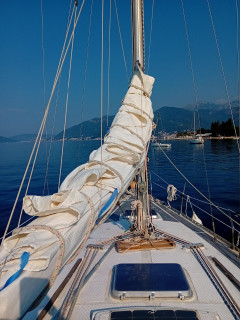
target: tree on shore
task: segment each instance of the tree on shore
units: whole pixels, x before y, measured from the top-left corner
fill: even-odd
[[[234,128],[233,124],[232,119],[229,118],[226,122],[222,121],[222,123],[218,122],[220,121],[212,122],[211,127],[212,136],[227,136],[225,137],[234,136],[235,134]],[[238,129],[237,131],[239,131]]]
[[[222,136],[228,137],[233,136],[235,136],[235,132],[232,120],[230,117],[227,121],[223,121],[220,123],[219,121],[213,122],[211,124],[211,128],[210,130],[202,128],[200,129],[202,130],[197,130],[197,133],[205,134],[206,133],[212,133],[212,135],[213,137]],[[186,136],[186,135],[190,135],[191,133],[187,131],[183,132],[179,132],[177,133],[177,137]],[[239,136],[239,127],[236,127],[236,131],[238,136]]]

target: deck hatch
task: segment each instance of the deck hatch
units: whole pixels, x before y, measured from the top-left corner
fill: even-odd
[[[119,264],[114,266],[112,277],[112,296],[116,298],[141,298],[139,297],[154,298],[160,297],[169,298],[179,298],[179,296],[187,297],[191,296],[191,290],[181,265],[173,263],[152,264],[130,263],[128,264]]]
[[[111,312],[111,320],[118,320],[122,319],[129,320],[137,320],[137,319],[141,320],[145,319],[160,320],[199,320],[195,311],[187,310],[138,310],[134,310],[132,311],[117,311]]]

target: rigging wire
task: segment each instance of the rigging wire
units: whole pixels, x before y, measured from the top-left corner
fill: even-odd
[[[237,56],[237,88],[238,106],[238,114],[239,120],[238,133],[238,137],[240,140],[240,69],[239,52],[239,23],[238,6],[238,0],[236,0],[236,32]],[[239,158],[239,178],[240,176],[240,156]],[[239,198],[239,209],[240,207],[240,196]],[[240,183],[239,185],[239,194],[240,192]]]
[[[182,11],[183,15],[185,30],[186,37],[188,50],[190,66],[191,70],[192,78],[194,93],[195,103],[195,107],[197,111],[199,124],[200,126],[200,135],[201,133],[201,126],[199,112],[199,107],[197,91],[195,77],[193,68],[192,57],[191,51],[189,38],[187,26],[186,17],[185,13],[183,0],[181,0]],[[206,161],[205,153],[204,148],[202,150],[203,154],[203,158],[205,173],[209,200],[211,200],[210,190],[209,183],[207,168]],[[214,234],[215,234],[215,228],[213,216],[211,202],[210,205],[210,209],[212,217],[212,226]],[[194,131],[195,129],[195,112],[194,114]]]
[[[145,71],[145,39],[144,24],[144,4],[143,0],[141,0],[141,9],[142,21],[141,19],[142,23],[142,39],[143,55],[143,65],[142,68],[144,73]]]
[[[126,73],[128,83],[129,82],[129,78],[127,66],[125,55],[123,44],[121,32],[119,19],[118,14],[117,5],[116,0],[114,0],[116,13],[118,27],[119,33],[121,44],[122,51],[123,55],[124,62]]]
[[[43,192],[43,196],[45,194],[46,184],[48,190],[47,194],[49,194],[48,177],[48,172],[50,160],[52,145],[54,134],[55,123],[57,110],[59,94],[61,78],[61,72],[60,74],[58,84],[57,94],[56,96],[54,113],[53,118],[51,134],[49,150],[48,151],[47,161],[45,177]],[[68,17],[66,33],[65,38],[71,24],[71,12],[72,4],[72,0],[70,2]],[[73,10],[72,12],[74,12],[74,8],[73,6]],[[73,18],[73,15],[72,16]]]
[[[211,214],[205,210],[195,204],[196,203],[191,202],[191,205],[199,210],[203,212],[209,216],[211,216]],[[214,217],[214,221],[215,220],[221,223],[227,227],[231,229],[232,229],[232,226],[229,225],[223,221],[216,217]],[[167,190],[164,187],[159,184],[155,182],[152,183],[164,190]],[[195,198],[194,198],[187,195],[184,196],[186,196],[185,200],[190,199],[191,199],[200,200]],[[234,230],[237,232],[239,232],[239,230],[234,227]],[[228,217],[230,220],[232,219],[228,216]]]
[[[31,216],[31,217],[19,225],[18,224],[18,228],[21,227],[27,223],[35,219],[36,217],[35,216]],[[6,235],[7,236],[12,233],[15,228],[13,228],[13,229],[9,231]],[[0,239],[1,241],[3,239],[3,235]]]
[[[150,60],[151,47],[152,39],[152,28],[153,24],[154,8],[154,4],[155,0],[152,0],[152,7],[151,22],[150,29],[149,46],[148,61],[147,73],[149,72]]]
[[[229,107],[231,115],[232,121],[234,127],[235,137],[237,138],[237,134],[234,118],[233,113],[231,102],[227,84],[226,78],[223,65],[221,54],[218,42],[217,36],[216,34],[215,27],[211,10],[209,0],[206,0],[208,8],[210,18],[213,31],[216,45],[219,59],[221,69],[224,82],[225,89]],[[237,140],[238,152],[240,156],[240,148],[239,141],[238,139]]]
[[[56,116],[58,103],[59,95],[60,88],[61,74],[60,75],[58,85],[57,93],[56,97],[54,113],[52,125],[51,136],[50,140],[50,144],[48,153],[47,164],[45,178],[44,184],[43,195],[45,194],[45,189],[47,181],[49,165],[50,161],[51,151],[52,147],[52,143],[54,139],[54,132]],[[48,189],[48,193],[49,195],[49,191]]]
[[[31,180],[35,166],[35,165],[37,158],[38,153],[41,142],[41,140],[43,132],[44,129],[43,128],[41,136],[38,142],[37,148],[35,154],[34,160],[32,166],[30,174],[27,185],[25,193],[24,197],[25,196],[26,196],[28,192]],[[18,222],[18,228],[21,222],[23,211],[23,206],[22,206]]]
[[[111,45],[111,0],[109,0],[109,44],[108,61],[108,95],[107,112],[107,128],[109,125],[109,113],[110,97],[110,61]]]
[[[170,184],[155,172],[152,169],[151,172],[161,180],[168,185]],[[209,200],[208,202],[206,201],[204,201],[200,199],[196,198],[192,196],[191,195],[191,199],[193,199],[200,202],[205,204],[209,204]],[[236,212],[230,209],[219,206],[216,206],[219,208],[224,210],[229,211],[235,214],[236,214]],[[182,197],[183,193],[181,191],[177,190],[177,194],[178,192],[180,197],[181,195]],[[164,188],[166,190],[163,186],[162,188]]]
[[[101,40],[102,38],[101,47],[101,164],[102,162],[102,154],[103,136],[103,57],[104,51],[103,53],[104,41],[104,0],[102,0],[102,17]]]
[[[71,48],[70,61],[68,78],[67,93],[65,109],[64,127],[63,133],[62,146],[61,156],[60,165],[59,180],[58,185],[58,189],[60,188],[61,178],[62,168],[64,149],[64,144],[65,138],[66,124],[68,108],[69,93],[69,89],[71,76],[72,58],[73,52],[74,39],[75,31],[72,38],[72,44]],[[76,4],[75,8],[74,27],[76,22],[77,5]]]
[[[86,84],[87,76],[88,62],[89,50],[90,42],[91,30],[92,20],[93,4],[93,0],[91,1],[90,14],[89,23],[88,36],[86,52],[86,58],[84,74],[83,90],[82,95],[81,106],[80,125],[80,129],[79,136],[80,140],[82,136],[82,129],[83,113],[85,102]],[[78,161],[79,159],[79,155],[80,149],[78,149]]]
[[[102,176],[103,168],[102,170],[103,164],[103,149],[102,151],[103,143],[103,71],[104,59],[103,61],[104,55],[104,0],[102,0],[102,15],[101,34],[101,98],[100,103],[101,109],[100,113],[101,117],[101,137],[100,156],[100,168],[101,172],[100,187],[100,208],[102,205],[102,192],[103,188],[102,181]]]
[[[48,151],[47,163],[45,177],[43,191],[43,195],[45,194],[45,190],[47,182],[48,182],[47,177],[48,179],[48,171],[50,159],[52,147],[52,145],[54,134],[54,130],[56,117],[57,111],[58,101],[60,86],[61,81],[61,77],[62,73],[60,73],[58,84],[57,94],[56,97],[54,113],[53,118],[51,134],[49,150]],[[67,24],[66,35],[68,31],[71,24],[71,16],[72,0],[70,2],[69,8]],[[48,189],[48,195],[49,193],[49,187]],[[73,8],[73,13],[74,11],[74,6]]]
[[[41,0],[41,27],[42,43],[42,64],[43,86],[43,92],[44,106],[45,108],[46,102],[46,93],[45,76],[45,60],[44,43],[44,27],[43,10],[43,0]]]
[[[180,169],[177,168],[177,167],[165,152],[161,147],[160,149],[163,153],[165,156],[173,166],[180,174],[195,190],[206,200],[214,207],[220,211],[221,213],[229,218],[229,216],[222,210],[209,199],[195,186],[191,183],[189,179],[182,173]],[[231,220],[236,223],[239,227],[240,226],[240,222],[239,222],[234,219]]]
[[[45,110],[46,108],[46,93],[45,76],[45,60],[44,43],[44,27],[43,10],[43,0],[41,0],[41,26],[42,44],[42,68],[43,92],[43,104]],[[46,145],[46,155],[48,154],[48,150],[47,135],[47,127],[45,127]],[[48,191],[49,194],[48,180],[48,177],[45,178]],[[45,186],[44,184],[44,188],[45,190]]]
[[[31,170],[27,185],[25,193],[25,197],[27,195],[29,188],[31,180],[35,166],[35,165],[37,158],[40,145],[42,140],[42,136],[44,128],[45,126],[46,128],[46,121],[45,119],[45,123],[43,128],[42,131],[41,137],[39,138],[38,145],[36,150],[34,159]],[[18,222],[18,226],[19,228],[21,221],[23,212],[23,208],[22,206]],[[62,150],[61,164],[62,166],[63,149]],[[47,172],[46,170],[45,182],[46,182],[47,176]],[[71,59],[72,57],[72,51],[71,53]],[[47,163],[48,161],[49,163],[49,159],[47,159]],[[48,163],[47,164],[47,169],[48,167]],[[56,112],[56,108],[55,106],[55,110]],[[65,112],[65,116],[66,118],[66,114]],[[68,89],[69,91],[69,86]],[[45,188],[45,183],[44,186]],[[75,10],[75,7],[74,8]],[[60,74],[61,76],[61,73]],[[58,87],[59,89],[59,86]],[[64,143],[64,140],[63,141]]]
[[[193,69],[192,56],[190,47],[190,43],[189,38],[187,25],[185,12],[184,7],[183,0],[181,0],[182,11],[184,22],[185,31],[187,44],[189,58],[191,73],[193,86],[195,102],[195,108],[197,111],[199,120],[200,130],[200,135],[201,133],[201,126],[200,122],[199,113],[198,106],[199,108],[198,99],[196,85],[194,72]],[[195,122],[195,117],[194,120]]]
[[[41,140],[46,121],[52,99],[59,77],[61,73],[62,69],[68,50],[78,21],[84,5],[85,1],[86,0],[83,0],[76,20],[76,24],[74,26],[67,46],[65,52],[64,51],[66,40],[68,33],[69,29],[67,32],[64,44],[59,62],[53,85],[49,100],[42,120],[36,139],[33,147],[26,167],[17,195],[11,212],[8,221],[2,240],[0,248],[1,249],[4,241],[11,222],[18,201],[20,196],[21,191],[23,187],[24,182],[32,160],[34,154],[36,149],[37,143]]]

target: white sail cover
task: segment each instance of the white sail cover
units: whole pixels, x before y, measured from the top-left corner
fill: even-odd
[[[30,215],[38,217],[24,229],[15,231],[12,236],[5,240],[0,255],[1,270],[0,289],[4,287],[7,280],[20,268],[22,252],[30,252],[30,257],[21,274],[20,278],[29,272],[36,274],[45,273],[47,277],[51,276],[59,258],[59,249],[62,253],[59,266],[63,266],[74,253],[80,244],[84,242],[98,219],[103,217],[121,195],[125,192],[137,171],[143,164],[146,158],[147,150],[147,145],[151,136],[152,130],[153,112],[150,98],[154,79],[138,70],[133,76],[129,88],[120,108],[114,119],[109,132],[105,137],[103,146],[92,152],[88,162],[78,167],[65,178],[58,192],[50,196],[26,196],[23,201],[23,209]],[[10,307],[7,297],[16,292],[16,286],[20,286],[19,279],[14,281],[0,292],[0,319],[6,319],[6,310]],[[25,309],[21,306],[21,312]]]

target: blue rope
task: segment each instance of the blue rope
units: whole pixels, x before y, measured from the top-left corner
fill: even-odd
[[[99,214],[98,218],[100,218],[110,206],[113,202],[117,196],[118,194],[118,190],[119,189],[115,188],[112,194],[107,202],[102,208]]]
[[[23,270],[27,264],[29,260],[30,254],[29,252],[23,252],[23,254],[22,254],[20,259],[21,259],[20,269],[15,273],[7,280],[5,284],[0,290],[1,292],[4,289],[17,279],[20,275]]]

